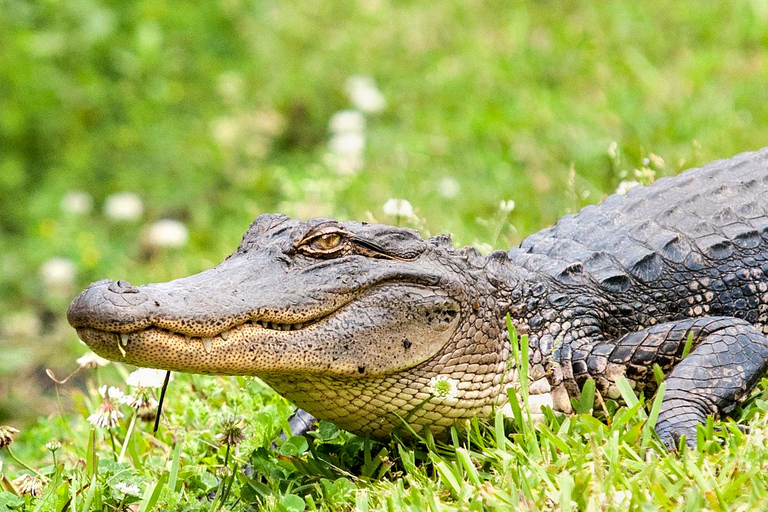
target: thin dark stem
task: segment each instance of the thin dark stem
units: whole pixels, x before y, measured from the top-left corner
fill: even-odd
[[[162,412],[162,408],[171,373],[170,371],[167,371],[165,377],[158,405],[157,415],[156,416],[153,431],[153,435],[156,437],[159,426],[160,417]]]

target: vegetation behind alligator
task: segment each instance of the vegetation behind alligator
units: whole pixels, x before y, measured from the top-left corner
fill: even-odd
[[[309,413],[355,433],[384,439],[406,419],[417,430],[441,431],[459,419],[486,414],[507,403],[507,388],[518,386],[505,319],[509,313],[519,333],[529,335],[531,401],[567,413],[585,380],[594,379],[602,395],[618,398],[617,378],[624,375],[634,387],[648,396],[656,390],[655,363],[666,373],[667,388],[656,428],[663,441],[672,448],[682,434],[694,440],[696,425],[711,415],[729,411],[765,373],[768,362],[768,228],[768,148],[713,163],[607,199],[527,238],[520,247],[483,256],[472,248],[454,249],[447,235],[423,240],[413,229],[319,218],[301,222],[276,213],[257,217],[236,252],[213,269],[171,282],[138,286],[105,280],[93,284],[72,302],[67,317],[83,341],[101,356],[142,366],[197,373],[255,375]],[[683,359],[686,342],[692,335],[691,353]]]

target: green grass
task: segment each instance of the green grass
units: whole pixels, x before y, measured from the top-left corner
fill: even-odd
[[[734,417],[752,429],[746,436],[729,421],[706,426],[698,440],[700,451],[671,456],[659,451],[646,421],[653,404],[611,405],[599,419],[586,414],[599,399],[578,404],[580,414],[531,427],[522,411],[513,419],[493,418],[456,433],[450,444],[374,444],[322,424],[318,439],[271,444],[290,413],[290,406],[255,379],[175,376],[159,437],[154,441],[149,424],[137,422],[123,462],[116,462],[107,432],[92,433],[85,419],[98,406],[97,383],[121,384],[128,370],[111,367],[76,375],[68,385],[52,386],[43,369],[66,376],[84,350],[63,318],[69,299],[90,282],[106,277],[142,282],[166,280],[209,268],[233,250],[253,217],[264,212],[397,222],[381,210],[388,198],[409,199],[419,219],[400,220],[425,234],[452,233],[456,244],[503,248],[614,190],[622,180],[660,176],[765,145],[768,131],[768,4],[761,0],[727,2],[521,2],[482,1],[332,3],[318,0],[276,4],[239,0],[195,2],[73,0],[65,2],[0,1],[0,253],[0,422],[22,429],[12,447],[17,456],[52,479],[40,500],[0,494],[0,508],[59,510],[68,500],[79,509],[114,510],[125,497],[114,487],[119,481],[138,484],[143,494],[123,502],[146,508],[209,510],[214,503],[236,508],[301,509],[464,509],[723,510],[768,508],[765,476],[766,382]],[[351,107],[344,83],[352,75],[372,76],[388,102],[382,113],[367,116],[365,166],[355,175],[339,175],[325,163],[332,114]],[[163,217],[182,221],[191,232],[188,245],[179,249],[150,250],[141,241],[144,228]],[[219,424],[231,415],[247,417],[246,437],[227,461],[239,467],[232,484],[220,470],[227,452],[214,437]],[[125,190],[140,194],[145,214],[135,222],[111,222],[102,211],[108,195]],[[56,287],[45,286],[39,268],[52,257],[67,257],[77,269],[75,282]],[[61,198],[71,190],[84,190],[94,199],[94,209],[82,216],[61,211]],[[11,481],[26,471],[1,449],[2,471]],[[113,432],[119,454],[130,420],[127,416]],[[439,191],[443,179],[453,179],[459,193],[450,198]],[[54,437],[63,441],[55,459],[43,446]],[[498,205],[515,200],[511,213]]]

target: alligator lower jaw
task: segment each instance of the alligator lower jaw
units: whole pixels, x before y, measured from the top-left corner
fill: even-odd
[[[254,375],[264,370],[264,359],[270,359],[269,368],[276,371],[282,370],[279,358],[265,358],[266,354],[273,355],[282,346],[290,343],[289,337],[316,321],[299,324],[282,324],[258,321],[245,323],[210,337],[191,336],[155,327],[128,333],[113,332],[87,327],[77,327],[78,337],[98,355],[111,360],[133,364],[139,366],[194,373],[240,375]]]

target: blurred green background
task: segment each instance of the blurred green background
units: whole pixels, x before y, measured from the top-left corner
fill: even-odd
[[[508,247],[562,215],[599,200],[625,181],[644,181],[768,144],[768,1],[697,2],[507,1],[388,2],[384,0],[275,2],[230,0],[196,1],[0,0],[0,423],[11,417],[17,425],[59,407],[46,367],[61,377],[76,368],[75,359],[86,351],[64,320],[67,303],[87,283],[106,277],[139,283],[175,278],[213,266],[235,248],[248,225],[259,213],[279,211],[301,218],[324,216],[407,224],[427,234],[453,233],[456,245],[477,244],[484,249]],[[398,216],[382,208],[390,198],[408,199],[416,214]],[[179,222],[154,237],[151,227],[164,218]]]

